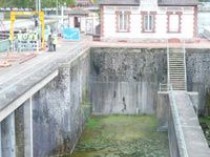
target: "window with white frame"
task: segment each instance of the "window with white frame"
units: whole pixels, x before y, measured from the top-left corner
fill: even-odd
[[[117,31],[120,32],[128,32],[129,30],[129,12],[127,11],[121,11],[117,12]]]
[[[144,32],[154,32],[154,25],[155,21],[154,23],[155,18],[154,20],[154,14],[148,14],[150,13],[143,15],[143,28]]]
[[[180,19],[179,15],[170,15],[169,18],[169,32],[177,32],[178,34],[179,30],[179,26],[180,28],[179,23]]]

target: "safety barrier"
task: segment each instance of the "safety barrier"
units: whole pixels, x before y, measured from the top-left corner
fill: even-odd
[[[10,49],[10,40],[8,39],[4,39],[6,40],[1,40],[0,43],[0,52],[8,52]]]

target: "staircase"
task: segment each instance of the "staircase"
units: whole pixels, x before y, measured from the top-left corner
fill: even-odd
[[[185,53],[185,49],[181,48],[172,48],[168,49],[167,58],[168,56],[168,84],[171,84],[173,88],[173,90],[187,90],[186,81],[186,68]]]

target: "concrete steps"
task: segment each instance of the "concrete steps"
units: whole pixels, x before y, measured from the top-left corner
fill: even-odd
[[[168,64],[168,75],[169,83],[172,84],[173,90],[186,90],[186,79],[185,75],[186,75],[185,57],[185,53],[184,53],[182,48],[173,48],[169,49]]]

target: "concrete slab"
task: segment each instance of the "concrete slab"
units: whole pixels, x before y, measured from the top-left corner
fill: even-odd
[[[18,64],[4,69],[0,69],[0,113],[2,113],[6,106],[10,104],[15,101],[19,97],[25,93],[31,88],[37,84],[42,80],[52,73],[57,70],[60,64],[63,63],[72,61],[87,50],[86,44],[87,42],[87,38],[85,38],[79,42],[65,42],[59,44],[62,46],[58,46],[57,51],[55,52],[46,52],[37,56],[37,57],[22,64]],[[13,111],[8,111],[7,115],[8,114]],[[19,105],[15,103],[16,107]],[[1,121],[3,117],[0,117]]]
[[[189,95],[184,91],[174,91],[173,93],[177,108],[181,125],[181,131],[183,131],[184,139],[187,151],[189,157],[209,157],[210,155],[210,150],[207,143],[206,139],[201,128],[196,114],[192,105],[189,104]]]

